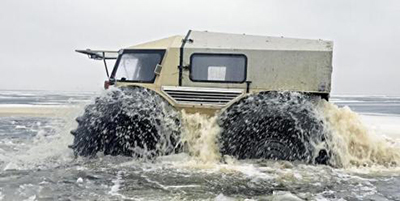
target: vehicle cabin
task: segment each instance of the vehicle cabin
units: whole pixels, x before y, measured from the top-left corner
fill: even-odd
[[[190,31],[184,36],[174,36],[125,48],[118,51],[118,56],[107,57],[106,55],[114,52],[85,50],[81,52],[98,59],[116,59],[115,66],[110,75],[109,83],[118,86],[138,85],[156,91],[175,107],[189,110],[194,109],[205,109],[218,110],[234,102],[249,93],[255,93],[265,91],[292,91],[316,94],[328,100],[331,87],[332,61],[333,43],[329,41],[287,38],[280,37],[257,36],[242,34],[231,34],[202,31]]]

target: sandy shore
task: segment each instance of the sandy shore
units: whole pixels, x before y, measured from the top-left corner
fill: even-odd
[[[60,117],[71,114],[72,113],[76,113],[80,110],[82,109],[82,108],[75,106],[60,106],[32,105],[0,105],[0,116],[33,116],[54,117]]]

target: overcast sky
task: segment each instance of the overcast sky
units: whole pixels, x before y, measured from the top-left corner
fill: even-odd
[[[379,1],[375,0],[259,0],[199,1],[177,0],[148,0],[144,1],[122,0],[67,0],[63,1],[51,0],[1,0],[0,15],[0,70],[0,89],[8,89],[88,91],[100,90],[106,77],[101,62],[91,60],[74,52],[75,49],[110,49],[115,50],[135,44],[174,35],[185,35],[188,29],[235,33],[317,39],[325,39],[334,41],[333,94],[375,94],[400,95],[400,1],[394,0]]]

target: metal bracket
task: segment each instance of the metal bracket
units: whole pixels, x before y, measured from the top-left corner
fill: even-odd
[[[182,39],[182,43],[192,43],[195,41],[192,39]]]
[[[96,60],[102,60],[104,64],[107,78],[110,79],[110,75],[108,69],[107,63],[106,60],[114,60],[118,58],[116,57],[119,57],[114,55],[118,55],[118,51],[99,50],[93,50],[88,49],[84,50],[75,50],[76,52],[84,54],[88,56],[88,58]],[[108,54],[110,55],[107,55]]]
[[[246,93],[249,93],[250,89],[250,84],[251,86],[252,81],[246,81]]]
[[[77,52],[82,54],[86,54],[90,59],[99,60],[104,60],[102,59],[108,60],[117,59],[117,56],[114,56],[118,54],[118,51],[100,50],[95,50],[87,49],[85,50],[74,50]],[[107,55],[107,54],[111,54],[112,55]]]

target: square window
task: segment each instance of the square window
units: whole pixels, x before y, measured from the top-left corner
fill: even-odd
[[[239,83],[245,82],[246,78],[246,73],[247,59],[245,55],[239,54],[208,54],[196,53],[191,56],[190,75],[191,81],[216,82]]]

